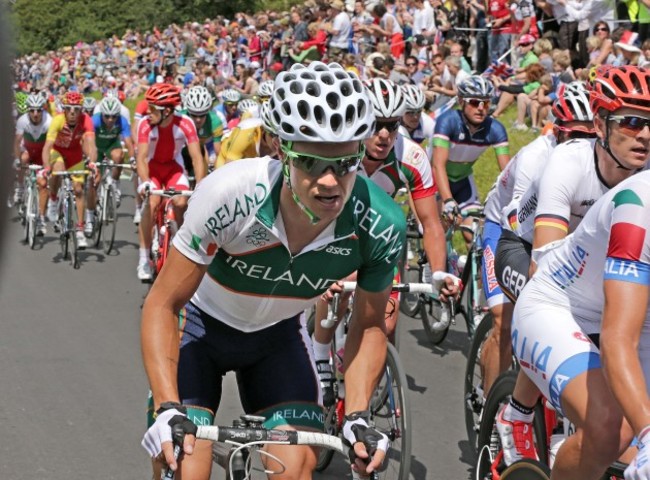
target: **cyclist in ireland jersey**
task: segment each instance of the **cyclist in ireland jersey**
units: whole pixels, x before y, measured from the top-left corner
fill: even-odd
[[[650,71],[634,67],[598,69],[590,93],[590,100],[597,140],[574,139],[556,147],[541,177],[534,216],[533,250],[544,248],[564,238],[576,228],[592,205],[611,188],[645,167],[650,157],[650,131],[646,130],[650,117]],[[511,448],[503,450],[507,464],[523,456],[534,455],[534,450],[520,448],[520,442],[509,443],[514,438],[527,438],[522,432],[530,432],[534,406],[540,393],[527,375],[529,366],[523,364],[511,400],[498,418],[497,425],[500,435]],[[560,470],[573,475],[559,474],[557,478],[596,478],[592,467],[586,465],[578,466],[581,448],[572,440],[565,456],[556,456],[556,462],[560,462]],[[566,268],[567,281],[571,282],[581,275],[582,263],[580,258],[576,272],[572,272],[573,265]],[[513,349],[516,355],[516,321],[518,301],[513,320]],[[536,266],[534,257],[529,269],[532,275]],[[525,195],[519,205],[524,205]],[[582,429],[584,423],[576,425]],[[589,428],[596,427],[594,422]]]
[[[79,92],[67,91],[62,100],[63,113],[54,117],[49,127],[42,153],[43,167],[43,174],[46,178],[50,171],[81,170],[85,168],[83,157],[88,159],[92,168],[97,158],[94,129],[91,117],[82,112],[83,96]],[[72,176],[79,223],[76,227],[77,244],[80,249],[86,248],[87,244],[84,232],[84,211],[94,211],[96,202],[94,191],[89,191],[88,196],[84,195],[85,175]],[[56,207],[58,190],[60,185],[60,177],[53,176],[50,183],[50,203],[48,214],[50,221],[56,221],[57,217]],[[95,172],[93,183],[99,182],[99,175]]]
[[[595,133],[589,99],[589,93],[582,82],[575,82],[560,88],[552,108],[555,119],[554,134],[541,136],[520,150],[501,173],[487,196],[485,204],[485,222],[483,232],[483,286],[488,305],[493,315],[494,325],[481,352],[481,364],[483,368],[483,390],[486,395],[497,376],[511,365],[512,354],[510,340],[510,330],[513,306],[509,299],[515,299],[523,287],[530,262],[531,244],[509,229],[516,228],[517,209],[523,196],[530,190],[538,190],[531,185],[537,184],[556,145],[575,138],[594,138]],[[522,202],[522,215],[526,215],[535,208],[537,201],[535,196],[535,200]],[[507,223],[507,219],[513,219],[512,224]]]
[[[441,199],[444,203],[443,212],[449,219],[481,205],[472,172],[473,164],[489,146],[494,148],[499,166],[501,171],[509,161],[508,139],[506,131],[502,124],[488,115],[490,101],[494,94],[494,87],[489,81],[479,75],[474,75],[461,82],[458,86],[458,98],[460,109],[447,111],[437,119],[433,141],[434,147],[433,161],[434,173]]]
[[[412,140],[420,145],[427,152],[427,158],[431,161],[433,153],[433,139],[435,123],[433,119],[423,111],[426,101],[424,94],[418,86],[410,84],[402,85],[403,92],[406,100],[406,110],[402,118],[402,122],[399,130],[400,134]]]
[[[298,64],[278,75],[270,104],[283,150],[282,162],[269,157],[239,160],[217,170],[198,186],[190,202],[185,223],[174,239],[169,258],[144,303],[142,318],[142,343],[144,363],[153,394],[156,418],[141,442],[153,459],[163,452],[165,462],[187,479],[208,480],[212,463],[212,443],[192,437],[197,425],[211,424],[220,401],[223,373],[236,370],[244,411],[265,416],[268,428],[322,430],[324,417],[305,325],[300,316],[336,280],[358,270],[355,306],[346,345],[345,378],[347,389],[343,433],[355,452],[354,465],[366,475],[379,467],[388,450],[388,438],[367,425],[369,402],[385,360],[386,340],[383,312],[390,293],[393,273],[405,240],[405,216],[393,200],[370,181],[355,174],[364,153],[363,141],[374,129],[374,112],[359,79],[336,64],[311,63],[308,67]],[[264,447],[287,468],[279,478],[311,479],[317,456],[316,449],[275,444]],[[187,435],[180,461],[174,460],[170,425],[178,425]],[[362,441],[370,435],[376,439],[377,450],[370,459]],[[264,457],[269,469],[277,472],[280,467],[271,457]],[[285,91],[302,92],[284,96]]]
[[[401,187],[406,187],[412,197],[416,215],[423,228],[423,244],[432,269],[436,273],[434,278],[446,278],[443,295],[456,294],[453,276],[441,275],[446,269],[445,235],[440,220],[440,214],[435,196],[436,190],[430,164],[425,152],[414,142],[397,133],[406,107],[406,101],[400,86],[388,80],[375,79],[366,84],[366,90],[374,109],[377,120],[376,127],[371,137],[365,141],[366,151],[359,174],[367,177],[393,198]],[[315,318],[314,351],[323,389],[327,399],[333,398],[332,386],[333,378],[329,361],[329,347],[335,328],[328,329],[322,328],[321,321],[326,315],[326,303],[320,302],[317,307]],[[385,315],[386,327],[389,338],[393,339],[398,316],[399,297],[394,293],[385,307]]]
[[[192,159],[197,185],[206,173],[195,125],[190,118],[174,111],[181,101],[179,88],[171,84],[155,84],[148,89],[145,96],[149,106],[149,115],[141,120],[138,130],[137,169],[139,179],[138,194],[144,199],[149,189],[172,188],[178,190],[189,190],[189,180],[183,164],[181,149],[186,145]],[[152,239],[152,231],[154,215],[161,202],[159,196],[150,196],[144,205],[139,230],[140,247],[137,273],[139,280],[148,281],[152,279],[152,268],[149,257]],[[183,220],[183,213],[187,206],[187,197],[176,196],[172,200],[176,213],[176,219],[180,226]]]
[[[133,142],[131,136],[131,130],[129,122],[121,114],[121,104],[117,98],[112,96],[107,96],[99,104],[99,112],[93,116],[93,122],[95,130],[96,145],[99,159],[108,159],[112,160],[114,164],[122,164],[124,157],[124,152],[121,142],[122,138],[129,157],[130,164],[135,162],[135,154]],[[115,168],[112,173],[116,188],[116,196],[117,206],[119,207],[121,199],[120,179],[121,169]]]
[[[189,116],[192,120],[196,128],[205,163],[208,169],[214,168],[215,163],[221,149],[221,144],[223,132],[223,126],[221,121],[212,109],[213,98],[211,94],[207,88],[203,86],[194,86],[189,89],[185,97],[184,104],[185,109],[181,113]],[[182,151],[184,165],[190,176],[194,176],[194,171],[191,158],[186,146]]]
[[[217,159],[216,166],[218,168],[229,162],[245,158],[249,158],[261,155],[260,146],[263,130],[260,115],[260,105],[255,99],[242,99],[238,105],[238,109],[241,114],[236,126],[231,131],[230,135],[224,140],[222,149]]]
[[[223,124],[224,130],[223,137],[227,137],[232,129],[231,124],[237,121],[239,117],[237,106],[242,97],[241,93],[236,90],[231,88],[224,89],[221,96],[222,102],[213,109]]]

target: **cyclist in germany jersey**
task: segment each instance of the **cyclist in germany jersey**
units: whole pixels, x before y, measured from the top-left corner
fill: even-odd
[[[260,146],[263,130],[260,115],[260,105],[253,99],[244,99],[239,102],[238,107],[240,116],[240,120],[236,127],[232,129],[228,138],[224,140],[222,149],[217,159],[216,166],[218,168],[229,162],[242,159],[254,157],[261,155]]]
[[[443,212],[449,218],[481,206],[472,172],[473,165],[482,153],[490,146],[495,150],[500,170],[504,169],[510,158],[509,154],[507,133],[502,124],[488,115],[490,101],[494,94],[494,87],[489,81],[477,74],[462,81],[458,86],[458,98],[460,109],[447,111],[437,119],[433,141],[434,147],[433,163],[435,180],[444,205]]]
[[[20,116],[16,123],[16,131],[14,144],[15,166],[42,165],[42,153],[51,120],[51,116],[45,111],[46,97],[40,94],[30,94],[26,100],[27,113]],[[39,218],[37,222],[36,230],[39,235],[45,235],[46,231],[45,215],[48,195],[45,181],[41,179],[38,183],[39,197]],[[24,171],[20,168],[17,172],[17,183],[14,193],[14,204],[22,200],[23,193]]]
[[[220,119],[212,109],[212,96],[207,88],[202,86],[194,86],[189,89],[184,100],[185,109],[180,112],[189,116],[192,120],[196,128],[206,167],[210,170],[214,168],[215,163],[221,149],[221,145],[223,132],[223,125]],[[190,176],[194,176],[194,171],[191,158],[186,146],[182,151],[185,168]]]
[[[534,217],[533,249],[546,248],[565,237],[574,230],[591,206],[611,188],[645,167],[650,157],[650,132],[646,129],[650,115],[649,87],[650,83],[650,72],[636,67],[598,69],[590,93],[591,109],[594,115],[594,127],[599,140],[573,139],[556,147],[542,175]],[[532,431],[533,408],[539,396],[539,391],[527,376],[527,366],[522,363],[511,401],[497,418],[498,432],[508,446],[513,437],[521,435],[532,443],[532,436],[524,433]],[[564,472],[573,472],[568,478],[597,478],[594,468],[598,463],[590,465],[574,463],[581,458],[580,447],[575,441],[567,441],[562,447],[567,456],[557,455],[556,462]],[[513,443],[511,448],[503,450],[505,462],[510,463],[524,456],[534,455],[534,449],[521,449]],[[580,266],[572,274],[570,266],[566,272],[569,282],[582,271]],[[519,305],[518,301],[513,320],[513,349],[517,333],[515,325]],[[587,425],[582,419],[575,425],[581,430]],[[530,267],[531,275],[535,270],[536,264],[533,257]],[[598,420],[587,428],[592,432]],[[579,393],[569,401],[582,398]],[[523,206],[525,195],[520,202]]]
[[[133,142],[131,136],[131,128],[128,120],[121,116],[121,109],[122,105],[116,97],[111,96],[107,96],[99,104],[99,112],[93,116],[93,122],[95,130],[95,138],[98,154],[98,159],[103,160],[103,159],[112,160],[114,164],[121,165],[124,160],[124,152],[121,141],[123,141],[128,153],[130,163],[135,163],[135,152]],[[118,208],[121,201],[120,177],[121,173],[121,168],[114,168],[112,174],[116,189],[116,199]]]
[[[423,111],[426,101],[424,94],[418,86],[410,84],[402,85],[403,92],[406,100],[406,110],[402,118],[402,122],[399,130],[400,134],[412,140],[418,144],[426,151],[429,162],[431,162],[433,154],[433,139],[435,123],[433,119]]]
[[[197,185],[206,174],[195,125],[190,118],[174,111],[180,103],[180,90],[171,84],[155,84],[147,90],[145,97],[149,105],[149,115],[141,120],[138,131],[137,168],[139,179],[138,194],[144,198],[150,189],[166,189],[189,190],[189,180],[183,164],[181,149],[186,145],[191,155]],[[140,280],[147,281],[152,279],[152,269],[149,258],[149,252],[151,247],[153,219],[156,211],[160,204],[160,196],[150,196],[144,206],[139,228],[140,238],[140,251],[137,273]],[[172,200],[176,213],[177,222],[181,225],[188,200],[184,197],[176,196]]]
[[[511,365],[510,327],[512,318],[512,304],[509,299],[514,300],[523,287],[528,272],[532,239],[529,243],[519,237],[509,229],[506,219],[517,219],[516,210],[522,197],[526,195],[534,182],[538,182],[556,145],[574,138],[595,136],[588,92],[580,81],[560,88],[553,106],[555,121],[554,134],[541,136],[520,150],[501,173],[487,196],[485,204],[485,222],[483,230],[483,286],[489,308],[493,315],[493,327],[481,353],[481,363],[483,367],[483,390],[487,393],[497,376]],[[525,210],[535,209],[535,200],[523,203]]]
[[[96,163],[97,154],[94,129],[91,117],[82,112],[83,96],[77,92],[67,91],[62,100],[63,113],[54,117],[49,127],[42,155],[45,176],[51,171],[78,170],[85,170],[83,156],[87,157],[91,167]],[[85,196],[84,185],[87,178],[83,175],[72,176],[79,224],[76,227],[77,247],[81,249],[88,247],[84,233],[84,211],[94,210],[96,206],[96,200],[93,189]],[[49,219],[53,222],[57,220],[57,212],[56,208],[57,196],[61,180],[59,176],[53,176],[50,183],[50,204],[48,212]],[[94,184],[98,183],[99,179],[98,173],[94,172]]]
[[[265,426],[297,430],[322,430],[324,417],[306,329],[300,317],[334,281],[358,270],[357,300],[347,338],[345,378],[347,389],[343,435],[354,447],[356,467],[366,475],[379,468],[388,450],[388,437],[367,425],[367,409],[385,360],[386,342],[383,313],[396,265],[405,241],[405,220],[399,206],[371,182],[355,173],[363,154],[362,140],[373,130],[374,115],[360,80],[337,65],[313,62],[307,67],[298,64],[278,75],[271,106],[285,155],[281,162],[271,158],[244,159],[217,170],[199,185],[189,204],[186,221],[174,239],[169,258],[146,299],[142,315],[143,356],[157,414],[142,443],[153,459],[162,452],[167,464],[196,480],[208,480],[212,463],[212,443],[186,436],[186,448],[178,463],[174,458],[169,420],[175,418],[183,432],[195,433],[195,425],[211,424],[220,403],[223,373],[238,370],[240,395],[245,412],[266,417]],[[316,463],[317,449],[271,444],[264,449],[286,467],[285,475],[291,478],[310,478]],[[361,439],[365,430],[377,440],[377,450],[370,460]],[[305,93],[310,86],[318,87],[321,98]],[[345,115],[348,120],[345,125],[326,120]],[[279,89],[304,92],[287,96],[276,94]],[[302,117],[304,104],[311,110],[307,121]],[[179,346],[179,313],[182,337]],[[178,368],[166,368],[171,360]],[[293,128],[299,122],[305,130]]]

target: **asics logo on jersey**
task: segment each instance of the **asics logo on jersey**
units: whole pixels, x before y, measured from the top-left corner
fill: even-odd
[[[347,256],[351,254],[352,249],[350,248],[346,248],[331,246],[329,246],[325,251],[332,254],[337,255]]]

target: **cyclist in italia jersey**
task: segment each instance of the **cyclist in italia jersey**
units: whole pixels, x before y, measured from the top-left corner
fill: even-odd
[[[356,454],[355,466],[367,475],[379,467],[388,449],[388,437],[368,426],[365,413],[385,360],[386,340],[383,314],[396,265],[405,240],[405,216],[393,200],[371,182],[355,173],[364,152],[363,140],[374,130],[374,114],[360,80],[337,64],[311,63],[308,67],[298,64],[277,76],[276,89],[270,103],[283,151],[282,162],[268,157],[237,161],[218,169],[199,185],[189,204],[186,221],[174,239],[169,258],[144,303],[142,318],[142,342],[144,363],[150,382],[157,415],[142,443],[153,459],[163,452],[167,464],[196,480],[208,480],[212,463],[212,443],[186,436],[184,454],[179,462],[173,458],[169,420],[173,418],[187,434],[195,431],[195,424],[211,424],[220,401],[223,373],[237,370],[243,410],[266,417],[266,426],[287,429],[322,429],[324,421],[317,380],[304,322],[299,318],[334,281],[358,270],[355,310],[347,337],[345,378],[347,389],[343,432]],[[318,454],[315,448],[272,445],[264,447],[285,466],[285,478],[311,478]],[[362,441],[368,431],[377,441],[377,449],[371,460]],[[179,349],[179,313],[182,319]],[[287,96],[284,91],[303,92]]]
[[[555,119],[554,133],[541,136],[520,150],[501,173],[487,197],[485,205],[485,222],[483,232],[483,286],[489,308],[493,315],[494,325],[481,353],[481,363],[483,367],[483,390],[487,393],[497,376],[510,367],[512,355],[510,340],[510,330],[513,306],[509,299],[514,301],[523,287],[529,269],[532,238],[529,243],[510,230],[516,227],[517,209],[523,197],[527,197],[530,191],[537,191],[537,185],[556,145],[575,138],[594,137],[593,117],[589,102],[589,94],[582,82],[576,82],[560,88],[557,99],[552,106]],[[522,204],[522,215],[535,208],[537,201],[525,200]]]
[[[14,143],[15,165],[27,166],[31,164],[42,165],[42,152],[51,120],[50,116],[45,110],[46,98],[39,94],[30,94],[26,100],[27,112],[19,117],[16,123],[16,131]],[[45,215],[47,204],[48,193],[45,181],[40,181],[37,187],[39,191],[39,217],[36,230],[39,235],[44,235],[46,231]],[[20,168],[17,172],[17,183],[14,193],[14,203],[21,201],[23,194],[24,171]]]
[[[107,96],[99,104],[99,112],[93,116],[93,121],[99,160],[107,159],[112,160],[114,164],[122,164],[124,160],[124,152],[121,141],[123,141],[128,153],[130,163],[135,163],[135,152],[133,142],[131,136],[131,128],[128,120],[121,116],[121,109],[122,105],[116,97],[111,96]],[[112,173],[116,188],[116,196],[117,206],[119,207],[122,193],[120,187],[120,179],[121,169],[115,168]]]
[[[206,172],[195,126],[190,118],[174,111],[181,101],[179,88],[169,84],[155,84],[147,90],[145,97],[149,105],[149,115],[140,121],[138,132],[137,169],[139,179],[138,194],[144,199],[150,189],[166,189],[189,190],[189,181],[181,153],[182,148],[186,145],[192,159],[197,184],[202,180]],[[139,226],[140,240],[139,261],[137,270],[138,278],[144,282],[152,279],[152,269],[149,258],[152,239],[153,217],[160,204],[160,196],[151,196],[144,204],[141,221]],[[172,199],[176,214],[176,218],[180,226],[183,220],[183,213],[187,206],[186,197],[178,196]]]
[[[260,105],[255,99],[244,99],[239,102],[238,107],[240,115],[240,120],[237,125],[231,131],[230,135],[224,140],[222,149],[217,159],[216,166],[218,168],[229,162],[262,155],[260,148],[263,130],[260,115]]]
[[[402,118],[402,122],[399,130],[400,134],[412,140],[421,146],[427,152],[427,158],[431,161],[433,154],[433,139],[435,123],[433,119],[423,111],[426,101],[424,94],[418,86],[410,84],[402,85],[404,95],[406,100],[406,110]]]
[[[203,86],[194,86],[189,89],[184,100],[184,109],[181,113],[189,116],[194,123],[197,130],[200,145],[203,153],[206,166],[211,170],[215,164],[220,151],[223,132],[223,125],[221,121],[212,109],[212,96],[207,88]],[[184,165],[190,176],[194,176],[194,171],[190,155],[186,147],[182,151],[184,161]]]
[[[434,147],[433,162],[434,174],[441,198],[444,203],[443,213],[450,218],[480,206],[477,188],[472,175],[473,165],[482,153],[490,146],[495,150],[500,170],[503,170],[510,159],[507,134],[503,124],[487,115],[490,101],[494,94],[494,87],[489,81],[479,75],[474,75],[461,82],[458,86],[458,98],[460,109],[447,111],[437,119],[433,141]],[[466,219],[467,224],[472,219]]]
[[[597,71],[590,93],[591,109],[594,115],[594,127],[598,137],[596,141],[583,139],[571,140],[555,148],[541,178],[537,203],[532,245],[534,251],[565,238],[569,232],[573,231],[593,204],[614,186],[646,166],[650,155],[650,132],[646,128],[650,114],[650,71],[636,67],[603,68]],[[497,425],[500,435],[511,448],[503,450],[506,463],[514,461],[523,456],[533,455],[534,451],[521,449],[510,443],[509,436],[518,437],[531,429],[533,407],[539,395],[539,391],[529,378],[525,368],[520,371],[511,401],[498,417]],[[555,458],[563,472],[572,472],[571,478],[597,478],[592,467],[576,463],[581,455],[579,446],[571,440],[563,458],[560,454]],[[535,270],[536,265],[533,257],[530,268],[531,275]],[[516,335],[515,319],[513,321],[513,340]],[[585,427],[585,423],[576,423],[579,428]],[[515,309],[515,318],[517,314],[518,303]],[[574,274],[568,274],[571,281]]]
[[[97,154],[94,129],[91,117],[82,112],[83,96],[79,92],[68,91],[62,99],[63,113],[54,117],[49,127],[42,153],[44,176],[48,175],[50,171],[81,170],[85,168],[83,157],[87,157],[91,166],[96,162]],[[96,204],[96,199],[93,190],[84,195],[85,175],[72,176],[79,223],[76,232],[78,248],[82,249],[87,247],[86,239],[83,231],[84,227],[84,213],[86,209],[94,211]],[[56,221],[57,217],[56,207],[57,195],[60,184],[60,177],[53,176],[50,183],[50,203],[48,214],[50,221]],[[93,179],[95,183],[99,182],[99,176],[96,171]]]
[[[436,190],[429,161],[424,150],[411,140],[399,135],[398,131],[406,106],[406,100],[400,86],[388,80],[376,79],[366,84],[366,89],[372,103],[377,120],[376,127],[371,137],[365,141],[366,151],[360,170],[360,174],[367,177],[393,198],[401,187],[406,187],[413,200],[415,213],[423,229],[423,244],[432,269],[438,279],[446,269],[445,235],[440,220],[440,214],[435,197]],[[315,318],[314,351],[323,389],[328,400],[333,397],[332,385],[333,377],[329,360],[329,347],[335,328],[326,329],[322,327],[320,320],[325,318],[327,309],[324,302],[318,302]],[[389,339],[393,340],[398,316],[399,298],[396,294],[391,296],[385,308],[386,328]],[[445,286],[444,295],[455,294],[454,277],[448,276],[449,287]],[[395,280],[400,281],[397,271]]]

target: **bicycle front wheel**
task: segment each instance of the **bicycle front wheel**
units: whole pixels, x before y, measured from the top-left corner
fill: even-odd
[[[70,250],[71,264],[75,270],[79,268],[78,247],[76,227],[78,223],[77,218],[77,213],[75,199],[71,196],[68,200],[68,223],[67,228],[70,239]]]
[[[372,426],[385,433],[391,441],[390,449],[384,462],[386,468],[378,474],[381,480],[408,480],[410,471],[412,438],[410,402],[407,393],[407,386],[406,375],[400,361],[398,353],[394,346],[389,343],[387,347],[386,363],[384,373],[376,389],[380,393],[371,400],[370,422]],[[385,401],[379,401],[385,395]]]
[[[100,184],[97,194],[97,205],[95,217],[95,222],[94,226],[92,239],[94,247],[97,248],[100,246],[102,238],[103,230],[103,226],[105,215],[105,188]]]
[[[422,266],[419,261],[421,239],[417,238],[407,238],[403,262],[400,273],[401,277],[403,283],[417,283],[422,282]],[[400,311],[410,317],[416,317],[420,311],[421,303],[421,296],[417,293],[402,293],[400,304]]]
[[[104,231],[103,240],[103,250],[106,255],[110,254],[114,244],[116,228],[117,218],[115,205],[116,201],[116,193],[113,186],[108,186],[103,212],[102,227]]]
[[[35,186],[30,188],[29,194],[27,198],[26,217],[27,215],[26,227],[28,230],[28,236],[27,240],[31,249],[34,249],[36,245],[38,232],[37,231],[38,209],[38,193]]]
[[[337,400],[334,404],[329,407],[326,414],[324,429],[324,433],[326,433],[334,436],[338,436],[340,432],[339,423],[339,419],[337,415],[337,409],[341,400]],[[334,454],[334,450],[325,448],[321,448],[319,452],[315,469],[316,471],[321,472],[325,470],[330,464]]]
[[[69,254],[69,239],[70,235],[74,234],[74,231],[70,231],[68,227],[68,200],[65,196],[64,198],[60,198],[58,208],[58,218],[57,222],[60,230],[60,245],[63,259],[67,261]]]
[[[550,476],[550,470],[547,466],[536,460],[528,459],[523,459],[514,463],[504,471],[500,478],[503,480],[549,480]]]
[[[468,353],[464,384],[464,401],[465,421],[468,440],[474,452],[478,452],[478,431],[486,393],[483,388],[483,374],[481,362],[481,354],[484,344],[488,337],[493,325],[493,317],[490,312],[483,317],[476,330]]]
[[[438,330],[434,330],[433,325],[441,320],[443,306],[439,300],[430,297],[428,300],[421,303],[420,308],[420,314],[425,333],[428,339],[433,345],[437,345],[443,342],[447,335],[449,330],[449,325],[445,328]]]
[[[31,234],[31,230],[32,226],[30,223],[31,203],[32,199],[30,194],[28,192],[25,197],[25,203],[23,206],[23,216],[21,222],[23,226],[24,240],[31,248],[32,245],[30,240]]]

